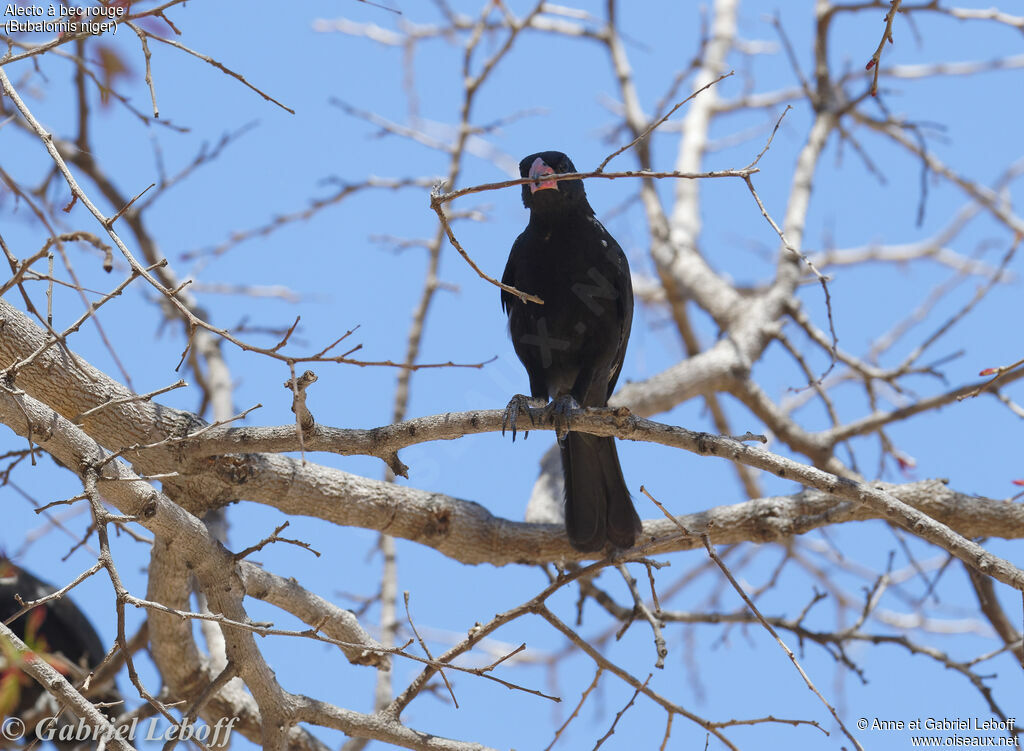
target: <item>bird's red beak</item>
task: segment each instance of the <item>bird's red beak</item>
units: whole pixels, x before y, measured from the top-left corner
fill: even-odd
[[[555,174],[555,170],[544,162],[541,157],[537,157],[531,166],[529,172],[529,176],[534,182],[529,183],[531,194],[543,189],[558,189],[557,181],[553,180],[539,180],[545,176]]]

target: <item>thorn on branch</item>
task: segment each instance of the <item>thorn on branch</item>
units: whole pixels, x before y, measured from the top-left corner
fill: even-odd
[[[382,458],[388,467],[394,475],[408,479],[408,466],[403,463],[400,459],[397,452],[393,452]]]

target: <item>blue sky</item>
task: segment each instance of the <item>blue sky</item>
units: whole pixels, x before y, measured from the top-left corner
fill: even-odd
[[[146,212],[150,230],[180,275],[190,273],[192,255],[334,192],[339,181],[445,174],[448,156],[380,130],[331,102],[335,99],[400,124],[410,122],[401,52],[354,36],[314,31],[316,20],[342,17],[387,28],[439,21],[434,5],[395,2],[402,16],[359,2],[311,2],[289,8],[192,2],[169,12],[187,45],[213,57],[296,111],[293,116],[201,61],[153,43],[153,74],[162,118],[189,131],[142,124],[122,108],[95,106],[94,152],[127,195],[159,180],[155,145],[169,174],[189,163],[203,146],[252,124],[215,159],[166,193]],[[400,191],[367,191],[208,260],[197,279],[204,284],[285,285],[302,297],[299,303],[199,292],[215,325],[286,326],[301,313],[295,349],[314,352],[353,326],[364,358],[401,360],[427,257],[418,246],[398,251],[380,237],[429,238],[437,225],[425,188]],[[594,41],[525,32],[475,101],[474,124],[524,112],[486,137],[504,161],[467,156],[459,186],[505,179],[502,164],[538,150],[561,149],[587,170],[628,139],[616,127],[619,96],[604,50]],[[715,720],[768,716],[815,719],[832,735],[808,727],[760,726],[730,733],[740,747],[838,748],[846,741],[768,635],[756,628],[668,626],[669,661],[651,684],[691,710]],[[878,136],[853,131],[885,179],[881,183],[852,149],[832,140],[819,166],[805,241],[806,251],[914,242],[935,234],[967,202],[962,192],[929,175],[925,220],[917,227],[920,164]],[[528,383],[508,341],[497,293],[446,246],[420,361],[492,362],[482,369],[424,369],[413,376],[409,416],[500,406]],[[411,727],[503,748],[543,748],[594,675],[590,661],[574,656],[554,674],[541,664],[566,643],[537,619],[525,618],[496,634],[503,644],[527,643],[533,663],[510,667],[504,677],[564,697],[560,706],[468,676],[454,678],[460,709],[435,696],[419,697],[403,715]],[[1015,70],[883,82],[881,99],[892,111],[926,125],[935,154],[971,179],[987,185],[1020,156],[1021,73]],[[893,426],[889,435],[918,465],[906,474],[888,461],[880,478],[891,482],[945,476],[955,489],[1001,499],[1012,495],[1020,467],[1020,420],[991,398],[978,398]],[[842,670],[819,648],[808,644],[797,656],[845,719],[986,716],[978,691],[937,663],[889,645],[852,651],[868,683]],[[534,595],[547,581],[539,569],[460,565],[415,544],[398,541],[399,590],[410,590],[413,616],[439,649],[473,625]],[[520,520],[550,435],[536,434],[522,443],[487,434],[404,450],[411,486],[480,502],[496,515]],[[840,345],[859,354],[954,273],[927,261],[836,268],[830,287]],[[376,533],[298,517],[286,534],[310,542],[322,557],[283,544],[263,549],[257,561],[350,608],[377,588]],[[778,239],[739,180],[703,181],[701,249],[716,270],[742,284],[760,284],[771,274]],[[0,492],[7,518],[0,545],[46,579],[66,582],[94,560],[87,547],[62,560],[75,541],[58,530],[31,539],[44,525],[14,486],[41,503],[81,492],[76,479],[44,458],[36,468],[20,468]],[[921,396],[973,381],[980,369],[1018,360],[1019,281],[1014,276],[929,351],[925,363],[962,353],[942,367],[946,382],[922,376],[907,382]],[[641,100],[649,112],[695,52],[700,20],[696,4],[621,4],[621,24]],[[745,500],[729,464],[649,444],[619,443],[624,471],[635,497],[641,484],[681,514]],[[151,293],[137,285],[99,317],[140,393],[172,383],[184,340],[178,326],[163,326]],[[912,26],[900,17],[882,64],[983,61],[1020,52],[1019,30],[919,13]],[[752,70],[757,92],[797,85],[769,17],[777,13],[806,75],[811,65],[812,3],[756,3],[740,9],[740,35],[770,45],[772,53],[730,58],[737,75],[719,85],[723,98],[740,94]],[[372,709],[373,670],[349,665],[332,647],[279,637],[260,642],[284,687],[360,711]],[[321,424],[367,428],[389,422],[397,373],[394,369],[319,366],[309,405]],[[833,555],[878,572],[894,550],[896,571],[908,569],[907,548],[926,567],[941,565],[943,554],[874,522],[808,535],[815,562],[850,593],[872,583],[834,565]],[[419,47],[414,64],[419,117],[430,136],[448,140],[460,106],[462,48],[434,39]],[[453,208],[485,211],[486,221],[457,223],[459,239],[485,272],[500,277],[510,245],[527,220],[515,188],[465,197]],[[271,425],[291,422],[283,365],[226,346],[238,411],[261,402],[246,423]],[[74,131],[69,66],[49,58],[36,73],[26,61],[5,69],[45,127],[66,137]],[[769,212],[781,222],[797,153],[812,116],[806,101],[795,101],[754,180]],[[681,358],[681,347],[665,310],[639,305],[621,382],[645,380]],[[761,149],[781,110],[723,117],[713,128],[706,169],[745,167]],[[831,46],[834,67],[859,72],[879,41],[884,9],[837,19]],[[607,675],[559,748],[592,747],[633,692]],[[0,166],[28,185],[39,181],[48,159],[37,143],[8,123],[0,128]],[[606,748],[655,748],[664,730],[664,712],[641,698],[622,719]],[[646,225],[635,201],[606,220],[638,275],[653,276]],[[977,609],[962,569],[952,565],[929,612],[954,628]],[[812,598],[815,582],[791,566],[759,603],[765,613],[794,615]],[[257,542],[284,520],[277,510],[241,503],[228,511],[234,550]],[[775,345],[754,368],[755,379],[776,400],[807,384],[791,360]],[[1007,233],[982,213],[952,244],[994,265],[1010,245]],[[0,228],[18,256],[33,253],[46,237],[25,208],[3,195]],[[740,608],[718,574],[708,572],[664,607],[685,610]],[[892,364],[971,298],[979,281],[972,278],[951,291],[883,364]],[[145,112],[149,102],[137,38],[125,28],[106,40],[133,72],[119,87]],[[106,641],[114,637],[111,587],[96,577],[75,593]],[[650,632],[636,623],[609,654],[644,678],[654,658]],[[120,570],[134,593],[145,593],[146,548],[122,536],[113,542]],[[917,635],[961,660],[995,648],[990,634]],[[586,187],[600,218],[634,196],[630,182],[593,180]],[[747,546],[743,582],[753,589],[768,579],[784,550]],[[1020,696],[1019,668],[1006,655],[992,662],[997,700]],[[119,378],[112,360],[88,326],[70,344],[94,365]],[[711,429],[704,405],[695,399],[657,419],[695,429]],[[315,456],[317,462],[379,479],[384,465],[372,458]],[[660,587],[707,563],[704,552],[668,555]],[[654,138],[654,167],[672,169],[679,135],[668,127]],[[914,577],[883,600],[883,609],[902,613],[925,588]],[[94,257],[70,250],[86,286],[112,287]],[[836,406],[843,420],[868,413],[862,392],[840,386]],[[703,730],[676,717],[671,748],[703,747]],[[761,432],[760,421],[734,402],[724,400],[737,432]],[[862,472],[877,475],[878,440],[854,442]],[[905,748],[904,734],[867,732],[857,737],[870,748]],[[807,284],[800,297],[818,325],[825,325],[821,289]],[[82,312],[77,296],[57,293],[56,321],[68,323]],[[253,618],[299,628],[286,614],[249,600]],[[193,387],[163,395],[162,403],[195,410],[199,392]],[[836,606],[817,606],[808,625],[838,629]],[[827,426],[824,410],[812,403],[797,414],[808,430]],[[583,633],[601,635],[610,624],[589,604]],[[98,229],[78,206],[66,217],[67,227]],[[1020,544],[991,540],[990,550],[1019,561]],[[574,595],[567,591],[554,600],[564,620],[574,618]],[[795,493],[793,483],[762,477],[765,493]],[[400,689],[419,670],[399,660],[394,683]],[[709,318],[694,317],[705,345],[718,335]],[[626,590],[608,571],[599,581],[622,599]],[[1009,613],[1019,612],[1019,599],[997,584]],[[66,526],[80,534],[87,520],[73,511]],[[474,65],[497,48],[492,39],[482,44]],[[609,168],[636,168],[628,152]],[[828,360],[815,353],[809,365],[822,373]],[[579,6],[603,19],[603,3]],[[637,499],[642,517],[659,516]],[[84,188],[111,214],[93,186]],[[667,201],[673,184],[658,186]],[[335,746],[340,734],[321,732]]]

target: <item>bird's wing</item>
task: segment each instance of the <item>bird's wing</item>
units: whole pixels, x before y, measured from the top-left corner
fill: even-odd
[[[607,242],[607,252],[620,273],[614,275],[618,319],[621,323],[618,342],[608,384],[607,397],[611,396],[622,368],[628,341],[630,335],[633,312],[633,290],[628,262],[624,253],[615,239],[596,218],[591,218],[598,230],[600,238]]]
[[[515,287],[515,266],[518,253],[518,250],[524,242],[525,232],[518,236],[511,249],[501,280],[502,284]],[[507,314],[510,314],[513,304],[516,300],[515,296],[501,289],[501,302],[503,311]]]

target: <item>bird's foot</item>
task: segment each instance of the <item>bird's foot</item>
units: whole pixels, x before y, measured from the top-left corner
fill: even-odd
[[[554,399],[544,409],[544,414],[556,429],[556,435],[560,440],[569,432],[572,415],[581,408],[572,394],[565,394]]]
[[[517,424],[520,413],[524,413],[529,416],[531,425],[535,425],[534,412],[536,408],[543,407],[539,400],[534,400],[522,394],[516,394],[509,402],[504,412],[502,426],[502,435],[505,435],[506,429],[510,429],[512,433],[512,438],[514,443],[517,432]],[[524,441],[530,431],[524,429]]]

